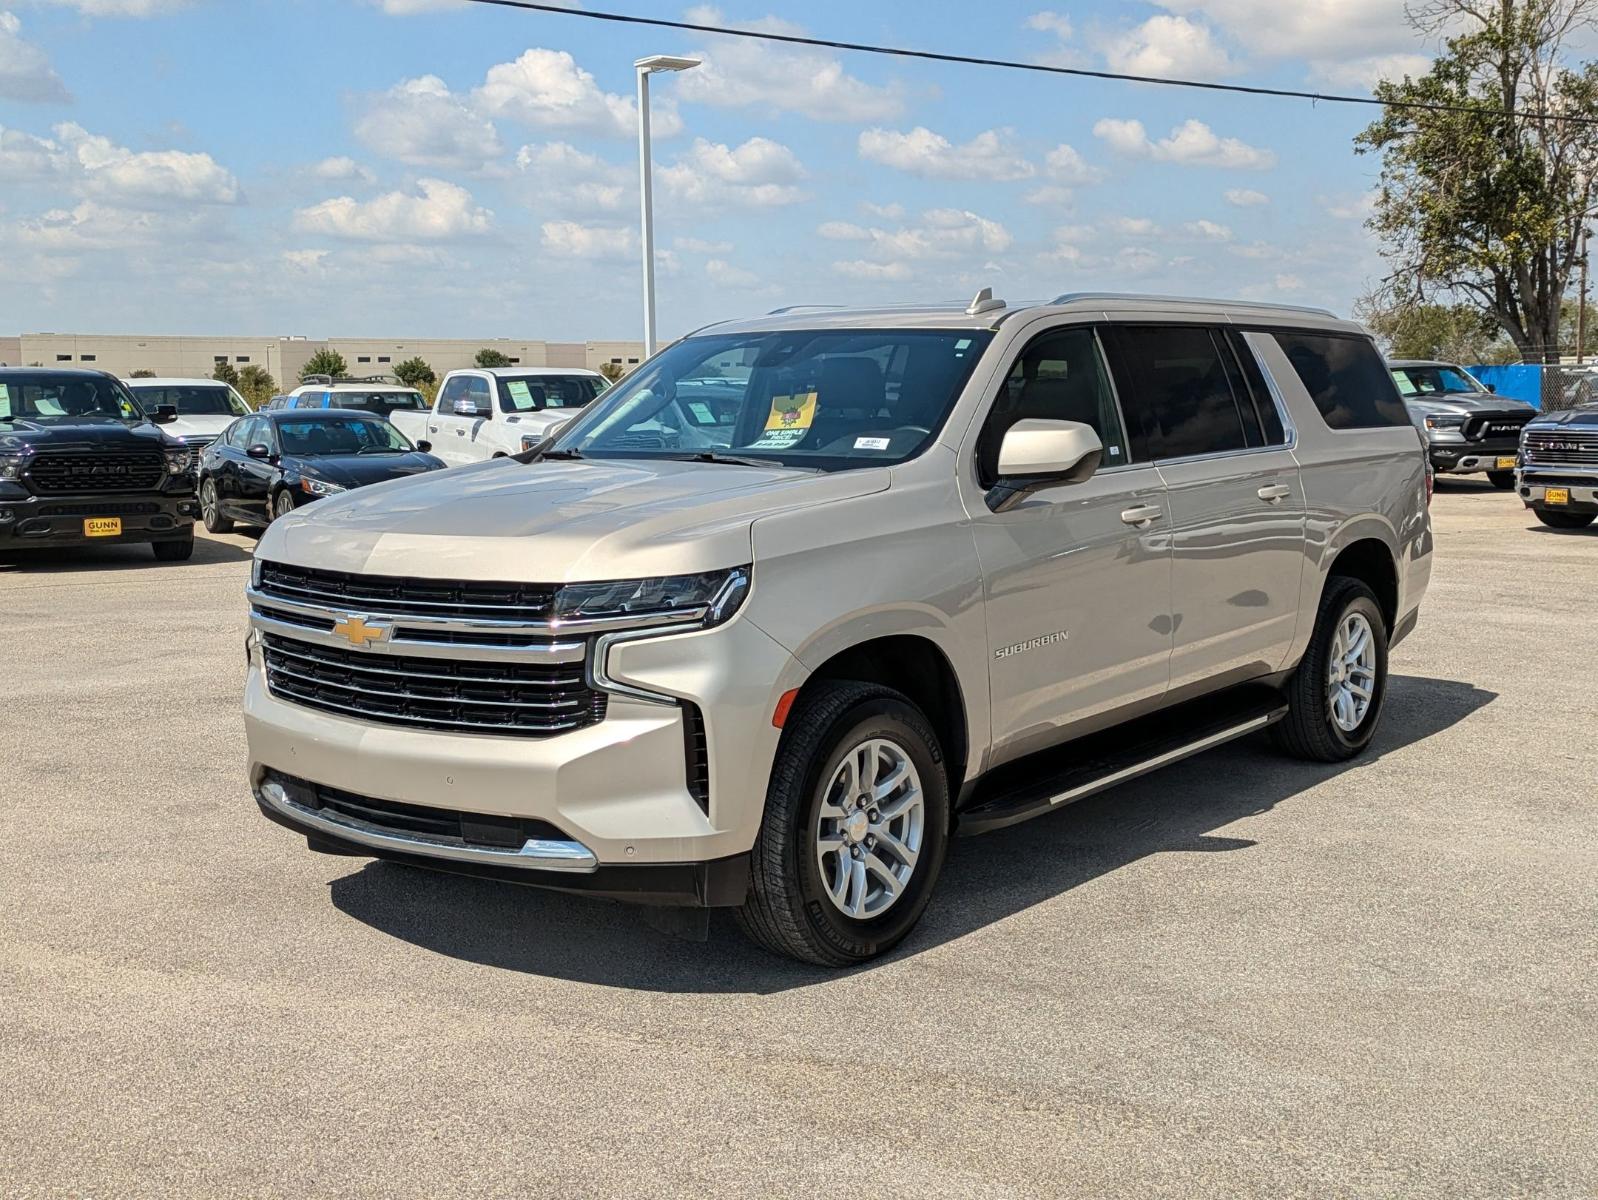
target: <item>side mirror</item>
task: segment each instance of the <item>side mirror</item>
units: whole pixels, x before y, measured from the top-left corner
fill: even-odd
[[[178,418],[178,412],[176,406],[171,404],[158,404],[149,415],[150,422],[156,425],[174,423]]]
[[[431,442],[427,440],[418,440],[415,444],[417,450],[422,453],[430,453],[433,447]]]
[[[246,450],[246,455],[252,459],[263,460],[270,459],[272,453],[270,448],[267,444],[257,443],[249,446]]]
[[[1498,395],[1498,390],[1496,385],[1490,384],[1486,384],[1486,390],[1489,394]]]
[[[1092,477],[1099,467],[1103,453],[1103,445],[1097,433],[1088,425],[1076,422],[1039,419],[1026,419],[1016,423],[1006,433],[1000,448],[997,481],[986,497],[990,511],[1001,512],[1012,507],[1027,495],[1042,488],[1080,483]]]
[[[462,398],[455,401],[453,407],[454,415],[473,418],[484,415],[474,400]]]

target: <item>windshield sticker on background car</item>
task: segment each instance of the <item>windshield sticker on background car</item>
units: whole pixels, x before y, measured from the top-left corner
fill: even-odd
[[[753,443],[754,447],[769,449],[790,449],[802,442],[814,423],[818,396],[814,390],[807,393],[774,396],[763,436]]]
[[[891,445],[891,439],[879,437],[860,437],[855,440],[854,445],[855,450],[866,450],[879,451],[888,450]]]
[[[527,382],[522,380],[512,380],[507,383],[507,389],[514,401],[521,405],[532,406],[534,402],[530,388]]]
[[[715,424],[715,417],[708,405],[701,402],[692,402],[688,406],[691,413],[700,424],[707,425]]]

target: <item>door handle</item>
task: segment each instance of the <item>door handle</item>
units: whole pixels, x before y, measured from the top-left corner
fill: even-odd
[[[1152,506],[1140,506],[1123,511],[1120,518],[1124,523],[1141,528],[1146,528],[1163,515],[1162,509]]]
[[[1260,499],[1272,503],[1278,503],[1291,495],[1291,489],[1286,485],[1276,484],[1278,485],[1270,485],[1259,488],[1257,494]]]

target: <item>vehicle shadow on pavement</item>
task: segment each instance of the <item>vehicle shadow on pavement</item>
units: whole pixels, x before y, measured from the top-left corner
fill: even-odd
[[[1026,824],[985,836],[955,841],[932,903],[919,926],[898,950],[858,971],[873,970],[975,932],[1108,873],[1155,854],[1244,851],[1257,842],[1217,833],[1239,820],[1268,811],[1327,779],[1446,731],[1496,699],[1497,694],[1460,681],[1393,675],[1384,722],[1372,754],[1351,764],[1311,765],[1277,755],[1263,739],[1252,739],[1200,756]],[[331,900],[340,911],[390,936],[451,957],[507,970],[615,987],[661,992],[769,994],[826,982],[838,973],[772,957],[741,938],[728,913],[713,913],[708,942],[690,942],[655,931],[637,908],[528,888],[374,862],[331,882]]]
[[[21,552],[0,551],[0,573],[18,575],[41,574],[57,574],[114,569],[152,569],[166,571],[191,567],[249,561],[252,556],[251,548],[205,537],[196,537],[193,556],[184,562],[163,563],[156,560],[149,545],[125,544],[113,546],[30,550]]]

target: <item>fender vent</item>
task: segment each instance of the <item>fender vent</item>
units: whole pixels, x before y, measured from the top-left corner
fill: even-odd
[[[703,715],[698,707],[685,701],[682,705],[685,745],[685,761],[687,786],[690,793],[708,817],[710,795],[708,749],[708,744]]]

